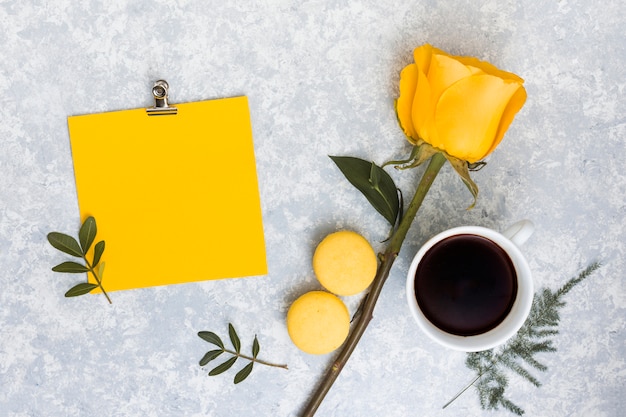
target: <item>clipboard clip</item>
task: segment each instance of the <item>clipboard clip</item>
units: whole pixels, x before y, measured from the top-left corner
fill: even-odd
[[[164,80],[157,80],[152,89],[152,93],[155,100],[155,106],[151,108],[146,109],[148,116],[167,115],[177,115],[177,108],[169,105],[168,100],[169,84]]]

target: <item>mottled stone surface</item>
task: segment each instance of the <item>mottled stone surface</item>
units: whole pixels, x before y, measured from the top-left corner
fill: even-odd
[[[532,219],[538,229],[524,247],[538,286],[555,288],[593,260],[601,260],[605,267],[569,294],[557,340],[558,353],[542,356],[550,370],[540,375],[541,389],[512,376],[509,397],[533,416],[620,416],[626,408],[626,290],[624,280],[626,248],[625,108],[625,7],[623,2],[555,1],[410,1],[370,0],[225,2],[180,1],[0,0],[0,416],[297,416],[333,356],[311,356],[298,351],[289,340],[284,321],[289,304],[303,292],[319,288],[312,271],[311,258],[315,245],[328,233],[345,227],[362,233],[380,249],[388,231],[384,221],[344,179],[326,155],[353,155],[382,162],[409,152],[392,110],[400,69],[410,61],[413,48],[426,41],[455,54],[478,56],[525,78],[529,99],[485,169],[473,175],[482,192],[475,210],[465,211],[472,197],[447,166],[433,186],[379,300],[374,320],[320,410],[319,416],[485,416],[472,390],[444,411],[440,407],[473,376],[464,365],[465,354],[439,348],[418,330],[405,303],[404,278],[412,255],[429,236],[452,226],[474,224],[500,229],[523,217]],[[70,115],[149,106],[151,84],[160,77],[170,82],[172,103],[246,94],[250,102],[269,267],[267,276],[117,292],[110,307],[100,294],[65,300],[63,294],[78,277],[53,273],[49,268],[66,258],[46,244],[45,234],[54,230],[76,233],[79,219],[66,119]],[[210,347],[195,335],[202,329],[226,335],[228,322],[235,323],[247,350],[258,333],[262,358],[289,364],[289,370],[258,368],[238,387],[231,383],[234,372],[210,378],[197,362]],[[393,173],[398,185],[409,195],[421,171]],[[353,312],[359,296],[345,298]]]

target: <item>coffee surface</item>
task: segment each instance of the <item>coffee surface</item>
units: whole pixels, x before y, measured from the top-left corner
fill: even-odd
[[[517,292],[517,279],[514,265],[505,251],[489,239],[477,235],[463,234],[449,237],[437,243],[426,252],[417,269],[415,276],[415,295],[421,310],[428,320],[443,331],[456,335],[467,336],[482,334],[494,328],[503,321],[512,308]]]

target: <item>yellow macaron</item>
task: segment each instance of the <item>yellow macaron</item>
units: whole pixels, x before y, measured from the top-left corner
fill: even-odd
[[[318,281],[329,291],[340,296],[347,296],[356,294],[366,289],[371,283],[375,277],[377,268],[377,261],[376,254],[367,240],[359,234],[352,231],[338,231],[325,237],[316,249],[313,258],[313,268]]]
[[[325,354],[331,352],[341,346],[347,337],[349,332],[350,319],[348,310],[343,302],[337,297],[325,291],[311,291],[299,297],[291,306],[287,315],[287,328],[290,338],[297,347],[308,354]]]

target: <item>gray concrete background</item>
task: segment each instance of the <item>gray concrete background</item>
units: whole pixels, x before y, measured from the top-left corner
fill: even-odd
[[[482,191],[475,210],[465,211],[472,199],[448,165],[440,173],[421,210],[381,296],[374,319],[350,361],[319,410],[319,416],[467,416],[492,415],[481,410],[475,392],[469,391],[445,411],[440,407],[472,377],[463,354],[439,348],[419,332],[404,301],[404,279],[410,259],[421,243],[442,229],[471,223],[501,230],[520,218],[532,218],[538,229],[524,247],[538,287],[556,288],[593,260],[603,261],[604,267],[569,294],[556,344],[559,352],[542,356],[550,370],[539,375],[541,389],[512,377],[509,397],[533,416],[622,416],[626,388],[625,193],[625,11],[624,2],[552,1],[285,1],[22,1],[0,0],[0,416],[290,416],[298,413],[333,357],[302,354],[289,342],[284,318],[291,301],[306,291],[319,288],[310,266],[314,246],[328,233],[346,227],[364,234],[379,250],[387,232],[385,222],[343,178],[326,155],[351,155],[382,162],[409,152],[393,110],[400,70],[411,60],[412,49],[426,41],[454,54],[477,56],[525,78],[529,99],[485,168],[473,176]],[[72,278],[49,270],[65,258],[46,244],[45,234],[53,230],[74,232],[79,220],[66,118],[71,115],[149,106],[151,84],[160,77],[170,82],[172,103],[239,95],[249,96],[262,204],[269,271],[267,276],[117,292],[110,307],[101,295],[64,299]],[[202,329],[226,335],[229,321],[236,325],[246,350],[258,333],[262,359],[289,364],[290,371],[258,367],[241,386],[230,383],[234,373],[209,378],[197,362],[210,347],[195,335]],[[422,170],[392,174],[405,193],[410,193]],[[360,297],[348,297],[345,301],[353,312]]]

